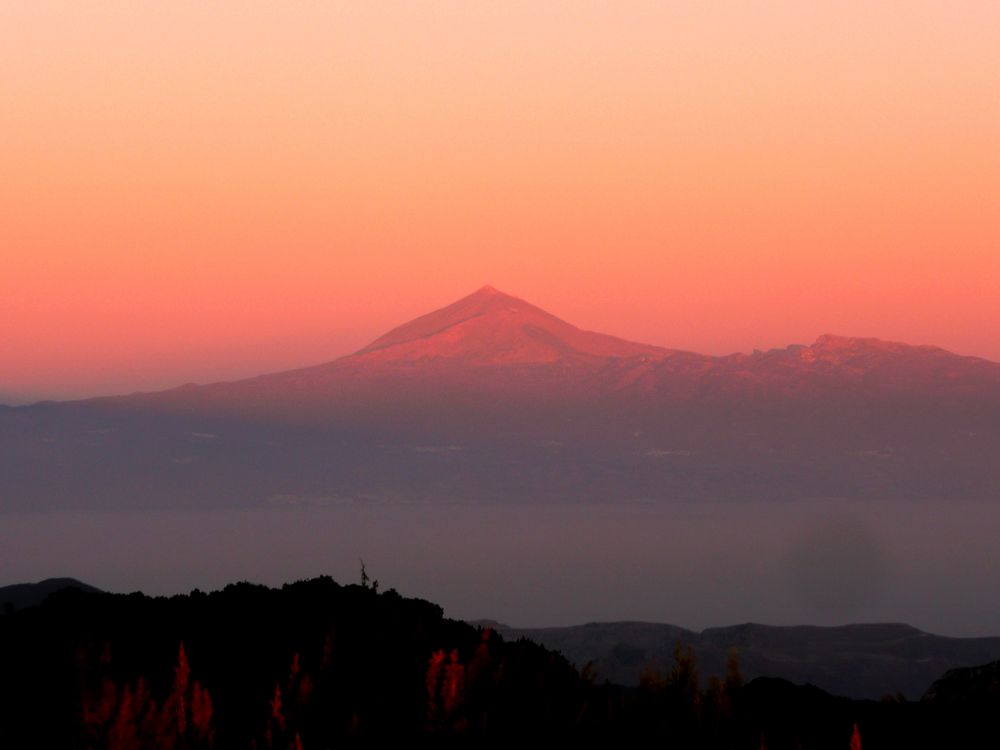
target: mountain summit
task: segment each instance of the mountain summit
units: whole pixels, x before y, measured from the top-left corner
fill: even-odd
[[[437,358],[459,359],[476,364],[531,363],[550,363],[569,357],[625,358],[640,356],[662,357],[670,352],[656,346],[632,343],[612,336],[582,330],[521,299],[504,293],[490,286],[484,287],[450,305],[417,318],[388,332],[358,352],[357,357],[380,352],[383,358],[393,360],[413,360]]]

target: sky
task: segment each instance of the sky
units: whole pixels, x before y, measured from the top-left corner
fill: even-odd
[[[1000,359],[1000,2],[518,2],[107,2],[0,3],[0,403],[112,393],[234,378],[325,361],[355,351],[393,326],[490,284],[578,325],[645,342],[715,354],[810,342],[825,332],[940,345],[955,352]]]

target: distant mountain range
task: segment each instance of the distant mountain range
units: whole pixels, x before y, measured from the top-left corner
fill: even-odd
[[[1000,486],[1000,364],[931,347],[824,335],[808,346],[715,357],[645,345],[579,329],[518,298],[485,287],[455,303],[396,328],[353,355],[326,364],[229,383],[190,385],[162,392],[0,409],[0,508],[187,506],[421,500],[539,501],[854,498],[997,498]]]
[[[862,624],[836,627],[743,625],[711,628],[697,632],[671,625],[639,622],[592,623],[571,627],[520,629],[481,620],[477,625],[492,625],[507,641],[523,637],[563,654],[580,669],[589,662],[599,677],[618,684],[637,685],[644,670],[651,669],[666,675],[670,670],[677,642],[694,649],[702,675],[724,675],[727,655],[731,648],[737,652],[741,669],[747,678],[775,677],[799,684],[812,684],[834,695],[873,700],[902,693],[908,700],[920,699],[945,672],[1000,660],[1000,637],[952,638],[930,634],[904,624]]]

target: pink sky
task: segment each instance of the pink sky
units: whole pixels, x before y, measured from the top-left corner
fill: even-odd
[[[109,393],[231,378],[333,359],[362,346],[390,327],[490,283],[579,325],[646,342],[713,353],[807,343],[825,332],[927,343],[1000,361],[1000,4],[993,2],[488,3],[38,2],[0,5],[0,401]]]

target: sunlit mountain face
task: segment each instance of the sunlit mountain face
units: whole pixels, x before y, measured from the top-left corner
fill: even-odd
[[[185,506],[322,502],[355,498],[526,501],[885,498],[989,498],[1000,490],[1000,364],[924,346],[824,335],[811,344],[719,358],[636,343],[577,328],[522,300],[487,286],[458,301],[393,329],[358,352],[326,364],[238,381],[86,401],[39,404],[0,411],[0,502],[6,508],[53,507]]]

